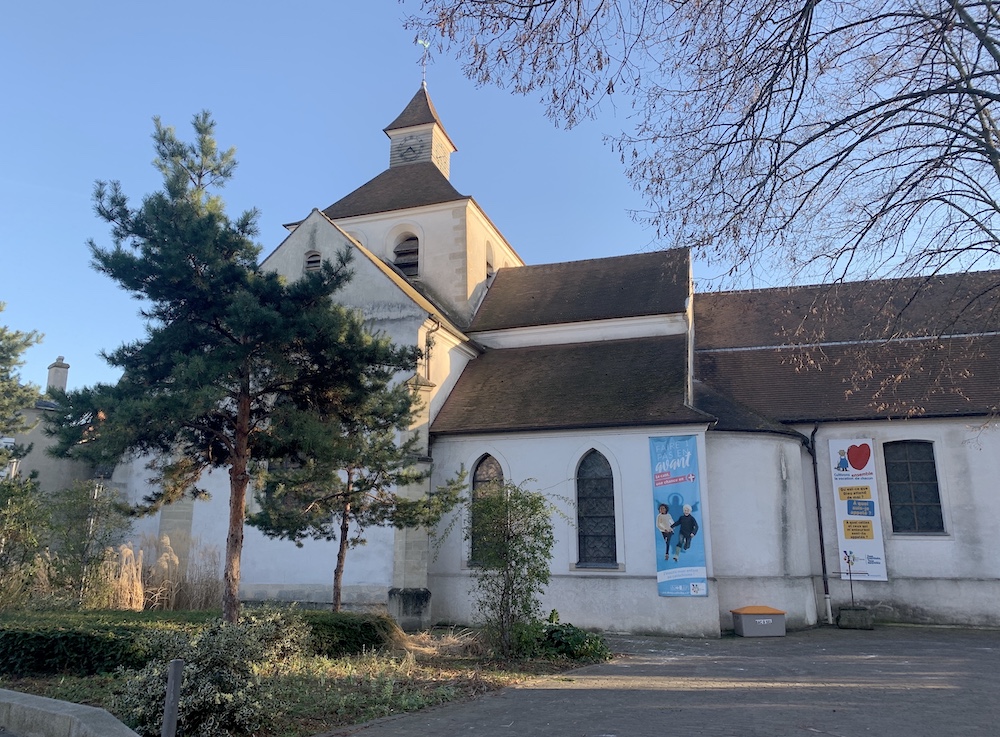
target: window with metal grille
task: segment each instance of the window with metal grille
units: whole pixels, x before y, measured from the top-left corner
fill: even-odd
[[[417,237],[411,235],[402,240],[394,249],[394,264],[406,277],[414,277],[418,275],[419,253],[419,242]]]
[[[577,493],[577,520],[579,551],[579,565],[604,566],[617,566],[613,476],[610,464],[600,452],[591,449],[582,459],[578,468],[576,481]]]
[[[477,490],[492,482],[502,482],[504,477],[502,469],[498,461],[487,453],[478,462],[475,467],[472,479],[472,493],[474,498],[477,494]],[[479,559],[476,536],[473,534],[470,539],[470,564],[474,566]],[[476,519],[470,520],[473,533],[476,528]]]
[[[890,507],[893,531],[904,533],[944,533],[943,516],[932,443],[924,441],[900,441],[883,444]]]
[[[305,271],[310,272],[319,271],[321,267],[322,257],[320,253],[315,251],[311,251],[306,254],[305,261]]]

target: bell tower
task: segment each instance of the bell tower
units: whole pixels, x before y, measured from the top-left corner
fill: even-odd
[[[383,130],[390,139],[390,168],[423,162],[432,162],[447,179],[450,175],[450,155],[457,150],[440,121],[423,84],[398,117]]]

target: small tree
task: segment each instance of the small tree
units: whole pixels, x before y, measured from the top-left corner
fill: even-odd
[[[229,180],[236,165],[234,148],[221,152],[214,139],[214,122],[207,111],[194,117],[195,143],[183,143],[155,118],[156,165],[164,175],[164,190],[145,197],[140,207],[132,208],[117,182],[96,184],[95,210],[111,227],[114,248],[103,249],[90,242],[95,267],[143,302],[147,328],[146,339],[124,345],[104,358],[124,373],[117,385],[100,385],[56,397],[63,410],[52,417],[50,432],[58,438],[53,452],[79,458],[95,465],[114,464],[127,455],[149,456],[157,484],[137,511],[151,512],[186,495],[204,496],[197,483],[202,473],[211,467],[229,470],[229,521],[224,564],[223,617],[231,623],[238,619],[240,571],[247,492],[252,476],[275,451],[281,457],[308,456],[308,449],[321,446],[321,425],[312,419],[318,409],[336,416],[342,398],[415,365],[417,350],[396,348],[388,340],[370,335],[354,312],[333,304],[332,295],[350,277],[348,252],[291,284],[259,267],[255,210],[230,221],[218,196],[209,193]]]
[[[475,540],[477,561],[474,575],[476,590],[476,605],[484,626],[485,633],[496,654],[504,658],[514,658],[529,654],[535,645],[536,637],[532,626],[541,622],[539,598],[549,580],[554,534],[551,518],[554,508],[544,495],[506,481],[493,481],[479,487],[469,500],[465,538],[469,541]]]
[[[36,563],[50,525],[50,512],[37,482],[34,478],[9,477],[0,479],[0,610],[18,607],[23,604],[36,571]]]
[[[52,517],[51,546],[56,555],[55,570],[56,582],[72,594],[81,606],[91,599],[106,600],[105,592],[98,591],[99,570],[110,550],[123,542],[132,526],[131,518],[117,491],[97,481],[78,481],[71,486],[50,495]]]
[[[413,399],[406,384],[389,385],[389,376],[376,386],[369,384],[364,391],[343,403],[338,417],[324,417],[321,447],[311,449],[311,456],[285,460],[283,467],[270,470],[268,486],[256,495],[261,509],[248,520],[268,536],[292,540],[300,546],[305,538],[338,541],[332,599],[332,611],[339,611],[342,603],[343,576],[348,548],[365,544],[364,532],[367,527],[391,525],[399,529],[433,525],[459,502],[463,478],[450,482],[432,494],[418,499],[409,499],[401,494],[406,487],[424,480],[428,474],[413,467],[418,439],[415,435],[401,442],[400,438],[407,434],[412,417]]]

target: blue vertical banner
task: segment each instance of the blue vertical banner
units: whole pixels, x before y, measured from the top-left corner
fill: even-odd
[[[700,494],[700,469],[696,436],[649,437],[651,466],[653,527],[656,537],[658,595],[663,596],[708,596],[707,573],[702,510]]]

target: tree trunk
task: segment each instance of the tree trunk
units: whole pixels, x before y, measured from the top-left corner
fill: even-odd
[[[342,581],[345,562],[348,545],[348,539],[350,515],[351,506],[350,501],[346,501],[343,508],[341,520],[338,553],[334,576],[332,610],[336,612],[340,611],[342,599]]]
[[[224,622],[237,623],[240,611],[240,600],[239,591],[241,571],[241,557],[244,535],[244,523],[246,511],[246,494],[249,482],[248,466],[250,453],[249,448],[249,434],[250,400],[248,394],[244,393],[239,397],[236,423],[235,442],[230,470],[230,504],[229,527],[226,544],[223,597],[222,605]]]

